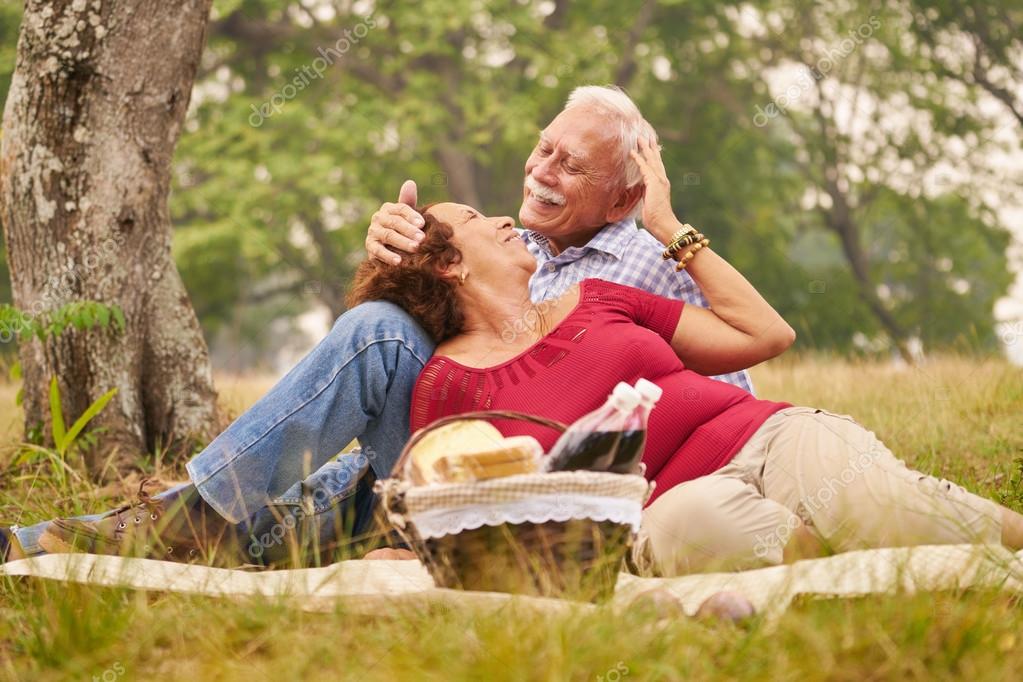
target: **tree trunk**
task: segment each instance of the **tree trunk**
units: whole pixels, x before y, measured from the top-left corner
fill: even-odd
[[[17,51],[17,62],[4,113],[0,157],[0,211],[8,253],[15,306],[32,315],[78,299],[120,305],[128,321],[124,333],[70,330],[44,344],[35,340],[21,344],[26,427],[49,423],[48,384],[51,376],[58,376],[66,419],[73,420],[102,393],[116,386],[119,392],[93,424],[103,427],[104,450],[116,446],[121,466],[138,454],[162,447],[179,451],[211,436],[217,426],[216,398],[206,344],[171,255],[171,228],[167,203],[172,155],[186,111],[205,39],[211,0],[27,0]]]
[[[853,220],[851,208],[835,182],[829,180],[826,186],[833,203],[832,207],[824,212],[825,223],[838,235],[844,253],[851,267],[860,297],[887,333],[896,350],[907,364],[916,364],[906,340],[907,336],[905,332],[878,296],[875,285],[871,278],[867,255],[862,248],[859,231]]]

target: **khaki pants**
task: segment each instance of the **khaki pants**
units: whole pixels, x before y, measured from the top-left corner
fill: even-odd
[[[730,463],[712,474],[679,485],[666,492],[645,510],[640,536],[633,552],[639,569],[663,575],[674,575],[713,569],[735,570],[782,563],[782,551],[801,519],[832,551],[925,544],[999,543],[1001,532],[1001,511],[998,504],[972,494],[957,485],[909,469],[870,432],[848,417],[812,408],[794,407],[781,410],[766,421]]]

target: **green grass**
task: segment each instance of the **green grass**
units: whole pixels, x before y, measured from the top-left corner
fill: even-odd
[[[231,601],[20,580],[0,580],[0,677],[15,680],[70,679],[289,679],[674,680],[957,679],[982,680],[1017,679],[1023,664],[1023,611],[1013,597],[985,592],[898,595],[855,600],[809,601],[794,605],[772,629],[757,623],[745,628],[683,620],[663,621],[644,611],[541,618],[511,607],[489,614],[439,608],[365,615],[347,614],[343,602],[329,613],[308,613],[268,600]],[[885,365],[816,358],[777,361],[753,373],[760,396],[852,414],[870,428],[913,467],[948,477],[1017,509],[1023,509],[1023,481],[1018,461],[1023,459],[1023,371],[1001,362],[949,357],[917,369],[895,370]],[[0,513],[3,519],[28,521],[52,515],[96,510],[116,501],[117,490],[96,491],[79,483],[59,495],[40,469],[9,470],[7,452],[0,488]],[[238,412],[266,389],[266,381],[221,380],[225,403]]]

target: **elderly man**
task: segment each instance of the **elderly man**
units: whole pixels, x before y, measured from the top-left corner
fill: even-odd
[[[616,87],[584,86],[574,90],[561,113],[540,134],[536,147],[527,159],[519,219],[525,229],[519,231],[539,265],[530,282],[532,300],[536,302],[560,296],[573,285],[588,277],[600,278],[709,307],[706,300],[686,271],[678,271],[660,256],[671,235],[653,235],[637,228],[635,217],[640,213],[643,187],[638,166],[628,156],[640,138],[656,141],[656,133],[627,95]],[[373,216],[366,241],[367,253],[383,262],[400,263],[400,251],[414,251],[422,237],[422,219],[415,210],[417,191],[414,181],[407,181],[401,189],[398,203],[387,203]],[[715,377],[753,392],[747,371]]]
[[[188,560],[208,553],[213,545],[231,539],[252,563],[278,560],[287,550],[288,539],[302,538],[329,548],[337,537],[365,532],[372,503],[371,482],[388,475],[409,435],[409,407],[413,384],[435,345],[404,311],[388,303],[362,304],[339,317],[328,336],[259,401],[187,465],[191,483],[151,498],[142,492],[140,500],[112,512],[15,530],[11,543],[14,552],[81,550],[100,553],[121,553],[133,542],[151,556]],[[638,168],[629,154],[640,138],[656,140],[655,132],[626,94],[617,88],[588,86],[575,89],[563,110],[542,133],[526,164],[520,220],[525,229],[521,234],[539,265],[530,283],[533,300],[555,297],[584,278],[599,277],[707,306],[696,284],[659,255],[671,235],[654,235],[638,229],[635,222],[644,190]],[[397,203],[387,203],[374,215],[365,244],[372,257],[398,263],[401,250],[412,251],[421,237],[414,182],[406,182]],[[752,390],[745,371],[718,378]],[[355,438],[361,443],[362,453],[337,454]],[[354,520],[342,530],[342,515]],[[339,515],[339,508],[355,514]]]

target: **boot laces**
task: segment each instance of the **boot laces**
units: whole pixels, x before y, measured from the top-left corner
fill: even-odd
[[[140,482],[135,501],[118,508],[114,512],[118,522],[117,526],[118,530],[125,530],[129,522],[135,525],[141,525],[144,515],[148,513],[152,521],[157,521],[162,513],[162,504],[145,489],[146,484],[150,481],[150,477],[144,477]],[[130,516],[126,512],[134,512]]]

